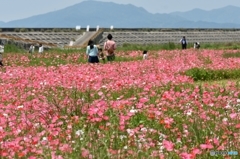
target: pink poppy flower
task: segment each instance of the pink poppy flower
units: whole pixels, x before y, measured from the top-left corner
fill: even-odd
[[[201,154],[202,152],[200,149],[196,148],[192,150],[192,154],[197,155],[197,154]]]
[[[233,119],[237,117],[237,113],[232,113],[229,115],[231,119]]]
[[[240,123],[235,126],[236,128],[240,129]]]
[[[173,151],[174,147],[174,145],[171,141],[163,140],[162,144],[163,142],[163,147],[166,148],[167,151]]]
[[[81,149],[82,152],[81,153],[82,157],[87,158],[90,154],[88,150],[84,148]]]
[[[180,154],[180,157],[183,159],[193,159],[193,155],[191,154],[189,154],[185,152],[184,152]]]
[[[201,144],[200,147],[202,149],[212,149],[214,147],[210,144]]]

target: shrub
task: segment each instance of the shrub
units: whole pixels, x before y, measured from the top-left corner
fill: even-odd
[[[192,77],[194,81],[203,81],[216,80],[231,79],[235,79],[240,78],[240,69],[226,70],[223,69],[219,70],[214,70],[203,68],[193,68],[186,71],[185,70],[185,75]]]

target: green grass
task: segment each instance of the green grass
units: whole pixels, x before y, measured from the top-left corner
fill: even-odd
[[[126,43],[121,46],[119,46],[117,47],[117,51],[123,51],[142,50],[170,50],[181,49],[181,44],[170,42],[169,43],[161,44],[134,44]],[[228,43],[201,43],[201,48],[199,49],[227,49],[232,49],[237,50],[235,49],[240,49],[240,43],[235,42],[231,43],[230,42]],[[53,48],[45,50],[45,52],[54,53],[68,53],[85,52],[86,49],[84,48]],[[18,53],[27,52],[27,50],[25,50],[21,47],[23,46],[18,46],[14,44],[6,44],[5,47],[5,52],[13,52]],[[193,48],[193,43],[189,43],[187,47],[188,49]],[[232,56],[233,55],[228,55],[228,53],[226,53],[226,59],[228,56]],[[234,55],[238,57],[240,56],[240,55]]]
[[[132,44],[126,43],[121,46],[116,49],[118,50],[124,51],[135,50],[170,50],[179,49],[181,48],[180,44],[178,45],[179,44],[175,44],[171,42],[164,44],[147,44],[143,45],[139,44]]]
[[[223,49],[234,49],[232,50],[240,49],[240,43],[238,42],[230,42],[226,43],[203,43],[199,44],[201,45],[201,48],[206,49],[220,49],[218,50]]]
[[[193,81],[211,81],[216,80],[233,79],[239,79],[240,77],[240,69],[225,69],[215,70],[203,68],[191,68],[185,72],[186,75],[191,77],[195,80]]]
[[[181,44],[174,43],[172,42],[168,42],[170,43],[160,44],[144,44],[146,45],[138,44],[132,44],[126,43],[121,46],[120,45],[117,49],[122,51],[137,50],[170,50],[181,49]],[[235,42],[231,43],[202,43],[200,42],[201,47],[199,48],[202,49],[216,49],[221,50],[228,49],[232,49],[237,50],[235,49],[240,49],[240,43]],[[194,43],[188,43],[187,47],[188,49],[193,48]]]
[[[21,48],[22,47],[12,44],[6,44],[4,47],[4,52],[7,53],[13,53],[11,52],[17,53],[21,53],[25,52],[25,50]]]

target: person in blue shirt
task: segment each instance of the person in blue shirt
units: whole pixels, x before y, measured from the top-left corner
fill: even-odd
[[[91,40],[89,40],[88,45],[86,49],[86,53],[88,57],[88,62],[91,63],[99,63],[98,53],[98,49],[96,45],[93,44],[95,43]]]

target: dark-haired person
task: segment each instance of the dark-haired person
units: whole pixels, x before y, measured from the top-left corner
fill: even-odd
[[[98,53],[98,49],[96,45],[93,44],[95,43],[91,40],[89,40],[88,45],[86,49],[86,53],[88,57],[88,62],[91,63],[99,63]]]
[[[4,53],[4,45],[2,44],[0,44],[0,66],[3,66],[2,60],[3,60],[2,54]]]
[[[102,60],[105,64],[105,60],[104,53],[101,47],[98,47],[99,55],[99,59]]]
[[[116,42],[111,39],[113,38],[111,34],[108,34],[107,39],[108,39],[104,44],[104,50],[108,51],[107,52],[107,59],[108,61],[112,61],[115,60],[115,55],[114,51],[116,50]]]
[[[184,35],[183,37],[180,41],[181,45],[182,45],[182,49],[187,49],[187,41]]]
[[[146,60],[148,56],[148,52],[149,51],[145,50],[143,52],[143,60]]]
[[[40,44],[39,47],[39,53],[43,53],[44,49],[42,44]]]
[[[200,47],[200,43],[199,42],[195,42],[194,45],[194,49],[199,49]]]

